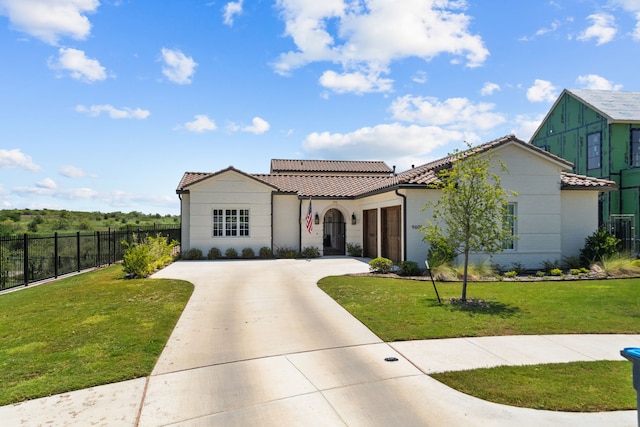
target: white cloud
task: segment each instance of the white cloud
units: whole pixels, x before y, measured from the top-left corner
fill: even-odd
[[[315,0],[277,0],[276,4],[282,12],[286,27],[285,33],[292,38],[298,50],[282,53],[274,66],[277,72],[284,75],[311,62],[324,61],[342,64],[344,78],[357,76],[356,71],[366,76],[372,72],[388,72],[389,64],[393,61],[409,57],[418,57],[427,61],[442,54],[449,54],[456,60],[464,58],[468,67],[475,67],[483,64],[489,54],[480,36],[469,33],[470,18],[462,12],[467,6],[464,0],[404,0],[400,8],[396,0],[377,0],[366,3],[338,0],[319,1]],[[338,73],[330,74],[325,73],[325,79],[333,78],[335,84],[342,83],[341,88],[345,87],[344,81],[337,82]],[[380,90],[380,85],[370,85],[371,90]]]
[[[484,96],[492,95],[495,91],[500,91],[501,89],[500,85],[490,82],[486,82],[483,86],[481,90],[481,95]]]
[[[43,180],[37,183],[36,184],[37,187],[47,189],[53,189],[57,188],[57,184],[52,179],[47,177]]]
[[[606,13],[598,13],[587,16],[587,19],[591,21],[592,25],[579,35],[577,39],[581,41],[588,41],[592,39],[596,39],[596,45],[601,45],[612,41],[617,31],[615,24],[615,18],[613,15]]]
[[[601,76],[594,74],[590,74],[588,75],[581,75],[577,77],[577,82],[582,85],[587,89],[610,90],[621,90],[623,86],[619,84],[615,84]]]
[[[162,59],[164,63],[162,71],[165,76],[171,81],[177,84],[190,84],[197,65],[198,65],[192,58],[187,56],[179,50],[175,50],[164,48],[162,48]]]
[[[241,14],[243,9],[243,0],[239,0],[235,2],[231,2],[227,3],[224,7],[224,24],[232,27],[235,15]]]
[[[346,73],[339,74],[330,70],[323,73],[319,80],[321,85],[338,93],[344,93],[351,92],[359,94],[374,92],[387,92],[392,90],[393,79],[380,78],[380,74],[371,72],[366,75],[360,72]]]
[[[184,127],[189,131],[198,133],[202,133],[208,131],[212,131],[218,129],[214,121],[210,119],[207,115],[196,115],[194,121],[189,122],[185,123]]]
[[[469,129],[487,130],[504,123],[507,119],[502,115],[493,111],[495,104],[483,103],[474,104],[466,98],[450,98],[442,102],[432,97],[417,97],[406,95],[393,101],[390,108],[394,119],[427,125],[445,126],[450,129],[462,130]]]
[[[12,189],[12,192],[23,197],[44,196],[62,199],[66,200],[87,199],[95,198],[99,194],[97,191],[87,188],[58,189],[53,182],[53,187],[47,186],[47,182],[41,182],[32,187],[17,187]]]
[[[88,37],[91,30],[91,24],[86,15],[95,12],[100,4],[99,0],[0,0],[0,14],[7,16],[13,27],[20,31],[35,37],[47,43],[55,45],[61,37],[67,36],[77,40],[82,40]]]
[[[527,99],[531,102],[554,102],[557,97],[556,93],[557,89],[551,82],[544,80],[536,79],[533,86],[527,90]]]
[[[636,0],[610,0],[610,4],[615,7],[616,6],[620,6],[624,10],[632,14],[637,22],[632,34],[633,39],[640,42],[640,3]]]
[[[426,72],[424,71],[417,71],[412,78],[412,81],[419,84],[423,84],[427,82],[428,80],[428,76]]]
[[[146,119],[151,115],[150,111],[137,108],[134,109],[126,107],[118,109],[109,104],[104,104],[102,105],[94,105],[87,107],[83,105],[79,105],[75,108],[77,112],[89,114],[89,116],[96,117],[102,113],[106,113],[113,119]]]
[[[61,167],[59,173],[63,176],[70,178],[79,178],[88,176],[89,174],[85,171],[83,169],[68,165],[66,165]]]
[[[424,163],[426,160],[416,160],[426,156],[438,148],[445,146],[451,143],[459,143],[469,137],[464,132],[447,130],[434,126],[403,125],[398,123],[392,124],[383,124],[372,127],[365,127],[349,133],[332,133],[326,132],[308,134],[303,143],[303,150],[313,156],[325,158],[355,158],[363,160],[378,160],[383,159],[397,165],[402,169],[409,168],[411,163]]]
[[[32,172],[38,172],[42,169],[40,167],[32,161],[31,157],[22,153],[20,149],[11,149],[13,150],[0,149],[0,169],[11,169],[15,168],[22,169]]]
[[[162,207],[175,206],[175,198],[167,195],[138,194],[119,191],[113,191],[98,195],[101,200],[113,207],[125,207],[130,208],[138,206],[142,206],[146,207],[151,206]]]
[[[520,115],[516,116],[515,121],[516,127],[510,131],[520,139],[524,141],[528,141],[539,126],[544,118],[544,114],[540,114],[533,117],[526,115]]]
[[[262,118],[258,117],[254,117],[252,120],[252,125],[246,126],[242,128],[243,132],[253,133],[257,135],[262,134],[266,132],[270,129],[270,124]]]
[[[106,79],[107,75],[104,67],[100,65],[99,60],[87,58],[84,51],[71,48],[60,48],[57,60],[49,60],[49,68],[56,70],[68,71],[71,77],[75,79],[90,83]]]

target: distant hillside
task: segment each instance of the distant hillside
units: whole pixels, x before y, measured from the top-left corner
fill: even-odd
[[[43,210],[16,209],[12,210],[0,210],[0,235],[30,233],[28,234],[62,232],[89,231],[101,231],[129,226],[173,225],[180,226],[180,216],[169,215],[161,216],[160,214],[148,215],[135,211],[127,213],[117,212],[106,213],[96,212],[82,212],[74,211],[41,209]]]

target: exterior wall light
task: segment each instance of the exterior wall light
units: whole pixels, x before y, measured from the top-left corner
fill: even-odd
[[[352,213],[351,220],[351,222],[354,226],[356,223],[356,218],[355,213]]]
[[[314,221],[316,225],[320,223],[320,219],[318,213],[316,212],[314,219]]]

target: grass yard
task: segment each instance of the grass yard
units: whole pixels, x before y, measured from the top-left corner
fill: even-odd
[[[484,300],[485,304],[479,307],[465,307],[448,304],[449,298],[460,298],[461,284],[456,282],[436,283],[443,304],[438,304],[432,282],[364,276],[331,276],[321,280],[318,286],[322,289],[385,341],[391,341],[459,337],[546,334],[617,333],[623,334],[640,333],[640,279],[630,279],[538,282],[473,282],[468,284],[468,299],[477,298]]]
[[[149,375],[193,290],[193,285],[184,281],[165,279],[126,280],[121,265],[115,265],[107,268],[74,276],[55,282],[6,294],[0,296],[0,405]]]
[[[461,284],[457,282],[436,283],[443,303],[439,305],[431,282],[366,276],[333,276],[322,279],[318,285],[322,289],[385,341],[482,336],[549,334],[595,334],[599,333],[640,334],[640,280],[632,279],[535,282],[471,282],[468,286],[468,299],[476,298],[484,302],[475,307],[451,305],[448,299],[460,297]],[[434,378],[462,392],[493,402],[538,409],[569,411],[603,411],[635,409],[636,393],[632,386],[632,364],[625,361],[600,361],[596,362],[518,367],[501,367],[435,374]]]

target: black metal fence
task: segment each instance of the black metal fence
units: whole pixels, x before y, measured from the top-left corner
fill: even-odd
[[[38,235],[0,236],[0,290],[23,285],[59,276],[121,261],[128,244],[141,241],[148,237],[164,236],[170,241],[180,241],[180,228],[173,225],[156,225],[140,227],[128,227],[114,230],[90,232],[62,233],[46,236]]]

